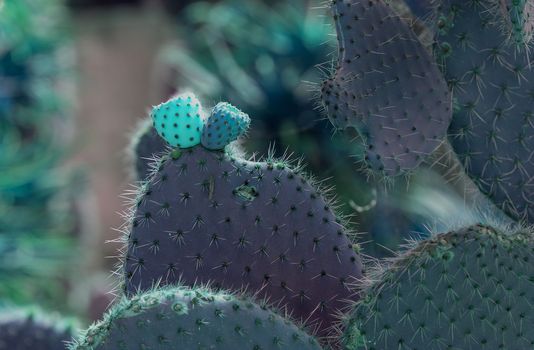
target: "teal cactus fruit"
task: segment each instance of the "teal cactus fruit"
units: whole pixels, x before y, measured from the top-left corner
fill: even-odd
[[[0,350],[61,350],[65,349],[65,343],[71,340],[72,334],[72,322],[53,318],[46,316],[40,311],[18,310],[5,310],[0,312]]]
[[[439,9],[439,14],[436,55],[443,65],[443,71],[454,96],[454,115],[449,131],[449,140],[469,176],[473,179],[481,191],[509,215],[516,219],[531,223],[534,215],[532,179],[534,175],[534,164],[531,159],[534,149],[534,71],[527,52],[520,50],[510,42],[492,13],[491,1],[446,1]]]
[[[248,115],[244,113],[234,106],[225,102],[221,102],[214,107],[210,115],[207,119],[202,133],[201,140],[202,145],[208,149],[213,150],[222,149],[242,135],[247,131],[250,124],[250,119]]]
[[[408,25],[382,0],[359,1],[349,0],[334,0],[332,6],[339,46],[339,55],[336,71],[332,77],[323,82],[321,89],[321,97],[329,119],[337,129],[355,128],[366,145],[364,162],[366,168],[377,174],[391,176],[407,173],[416,167],[439,146],[445,137],[452,113],[450,93],[438,67]]]
[[[532,349],[534,345],[534,311],[532,307],[534,300],[534,243],[532,233],[509,234],[489,227],[477,225],[469,228],[438,235],[421,243],[400,257],[375,279],[367,291],[367,296],[358,303],[350,316],[344,339],[346,349]]]
[[[525,49],[531,40],[534,32],[534,2],[531,0],[499,0],[503,18],[505,32],[511,41],[522,49]]]
[[[247,161],[232,149],[210,151],[201,145],[185,150],[170,150],[160,161],[153,175],[139,193],[132,215],[131,230],[128,230],[128,245],[125,252],[123,271],[125,278],[124,288],[127,294],[150,290],[155,285],[208,283],[215,288],[234,290],[244,289],[285,309],[296,318],[318,326],[320,337],[329,334],[337,320],[336,314],[343,310],[346,300],[354,294],[352,284],[362,276],[361,260],[350,238],[350,232],[344,228],[342,217],[335,215],[333,204],[298,167],[293,167],[286,161],[269,158],[265,161]]]
[[[176,287],[156,290],[134,296],[130,299],[124,299],[112,308],[103,319],[86,330],[79,339],[71,344],[70,350],[138,350],[175,349],[186,350],[209,349],[225,350],[236,349],[264,350],[275,349],[309,350],[321,348],[315,339],[290,321],[248,299],[223,292],[214,292],[201,288],[190,289],[183,287]]]
[[[164,103],[154,107],[151,114],[154,127],[159,135],[170,145],[174,147],[187,148],[195,146],[199,144],[204,123],[204,118],[201,104],[193,94],[185,93],[177,96]]]

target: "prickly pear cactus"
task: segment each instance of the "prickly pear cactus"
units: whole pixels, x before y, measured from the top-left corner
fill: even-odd
[[[170,349],[195,350],[200,349],[277,349],[284,348],[298,350],[321,349],[316,340],[288,320],[249,300],[223,292],[216,293],[205,289],[190,289],[181,287],[157,290],[137,295],[130,299],[124,299],[110,310],[103,320],[93,325],[76,341],[70,346],[70,350],[126,350],[143,349],[147,350]]]
[[[404,0],[406,4],[407,4],[411,11],[416,17],[421,19],[425,19],[432,16],[435,5],[434,2],[437,0]]]
[[[134,172],[133,177],[140,182],[147,179],[153,171],[152,166],[158,158],[168,150],[166,142],[161,138],[153,127],[153,122],[149,117],[141,122],[132,138],[131,144],[129,150],[130,154],[130,158],[133,164]]]
[[[139,194],[128,239],[128,246],[124,260],[125,290],[129,296],[138,290],[148,291],[156,284],[170,284],[179,282],[191,285],[198,283],[209,283],[214,287],[234,290],[245,289],[257,296],[286,307],[296,319],[319,323],[321,335],[325,335],[335,320],[335,313],[343,308],[345,300],[353,294],[350,284],[361,277],[360,259],[346,231],[332,210],[332,203],[302,174],[300,169],[290,167],[286,162],[270,159],[264,162],[249,161],[236,155],[227,146],[226,151],[209,151],[201,145],[187,150],[174,149],[163,157],[156,172]]]
[[[509,42],[498,21],[490,11],[492,2],[487,0],[451,0],[445,1],[440,10],[440,18],[438,22],[437,53],[438,59],[442,62],[445,76],[454,95],[455,107],[453,120],[449,130],[449,139],[455,152],[464,166],[467,173],[491,200],[513,218],[533,222],[534,215],[532,178],[534,174],[534,164],[531,159],[534,148],[534,88],[532,84],[534,76],[528,53]]]
[[[436,149],[445,137],[452,113],[449,91],[440,71],[408,25],[382,0],[359,1],[351,0],[334,0],[332,6],[339,46],[339,57],[336,71],[331,78],[323,82],[321,90],[322,100],[329,118],[337,129],[356,128],[366,146],[364,166],[376,173],[390,176],[408,172],[417,166]]]
[[[211,114],[208,118],[201,137],[201,142],[204,147],[211,150],[223,149],[227,145],[236,140],[248,130],[250,124],[250,120],[249,116],[230,104],[225,102],[221,102],[214,107]]]
[[[44,316],[41,312],[21,310],[0,311],[0,350],[61,350],[65,349],[65,343],[71,339],[72,335],[72,327],[67,322],[49,318]]]
[[[531,41],[534,30],[534,2],[531,0],[499,0],[500,9],[503,13],[504,24],[505,32],[513,43],[519,46],[525,46]]]
[[[187,148],[200,144],[200,138],[204,124],[204,118],[201,106],[197,98],[193,94],[187,93],[178,96],[153,108],[151,116],[153,121],[153,125],[159,135],[169,144],[174,147]]]
[[[534,312],[532,306],[534,302],[534,247],[532,233],[509,235],[486,226],[474,226],[466,229],[439,235],[420,244],[394,262],[370,287],[366,297],[362,299],[350,316],[344,339],[347,349],[529,349],[534,348]]]

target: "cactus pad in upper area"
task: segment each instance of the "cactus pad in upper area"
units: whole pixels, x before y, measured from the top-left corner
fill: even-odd
[[[410,171],[422,162],[426,156],[433,152],[445,137],[452,113],[449,90],[437,66],[407,24],[382,0],[359,1],[349,0],[334,0],[332,6],[339,43],[338,65],[333,77],[323,82],[321,90],[322,100],[330,120],[337,129],[355,128],[363,139],[367,148],[365,158],[366,166],[374,172],[385,175],[396,175]]]
[[[534,217],[533,190],[534,163],[532,157],[534,150],[534,72],[527,53],[508,41],[494,15],[490,11],[492,2],[487,0],[468,1],[460,0],[447,0],[439,10],[437,45],[436,53],[442,63],[446,78],[453,92],[455,104],[454,116],[449,131],[450,135],[449,139],[455,152],[464,166],[467,173],[475,182],[484,194],[508,214],[517,219],[522,219],[531,223]]]

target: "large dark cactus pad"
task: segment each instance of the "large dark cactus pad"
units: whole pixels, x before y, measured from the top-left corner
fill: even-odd
[[[322,83],[321,94],[329,118],[337,129],[356,128],[366,145],[365,164],[374,172],[385,175],[397,175],[412,170],[437,148],[445,137],[452,113],[449,91],[440,71],[408,25],[382,0],[361,1],[349,0],[335,0],[332,5],[339,45],[339,56],[338,65],[333,77]]]
[[[24,311],[4,311],[0,316],[0,350],[61,350],[65,348],[65,343],[71,339],[71,329],[57,320],[46,319],[41,315]]]
[[[489,11],[491,1],[467,1],[445,1],[441,9],[439,28],[437,56],[443,61],[445,76],[454,94],[455,106],[453,121],[450,128],[450,141],[469,175],[483,192],[497,205],[514,218],[523,219],[532,223],[534,216],[533,194],[534,190],[532,179],[534,175],[533,153],[534,149],[534,72],[527,53],[508,41],[501,29],[499,20]]]
[[[211,349],[223,350],[236,349],[258,350],[279,349],[311,350],[320,348],[316,340],[288,320],[248,300],[225,293],[214,293],[208,290],[177,287],[168,289],[158,290],[135,296],[131,299],[125,299],[111,309],[102,321],[93,325],[75,342],[71,345],[70,350],[169,350],[173,349],[188,350]]]
[[[282,162],[253,162],[239,159],[220,151],[209,151],[199,146],[188,150],[175,150],[164,157],[157,172],[143,190],[134,216],[124,267],[126,294],[149,289],[157,283],[166,284],[181,282],[190,285],[209,282],[211,286],[234,290],[245,288],[260,299],[287,306],[290,313],[299,320],[318,321],[323,335],[335,319],[335,315],[344,305],[344,300],[352,295],[350,284],[361,277],[361,264],[352,244],[327,201],[305,178]]]
[[[534,302],[534,246],[531,233],[508,235],[488,227],[475,226],[466,229],[439,235],[430,240],[422,242],[387,268],[368,290],[366,297],[359,302],[350,316],[344,340],[349,349],[534,349],[534,312],[532,306]]]

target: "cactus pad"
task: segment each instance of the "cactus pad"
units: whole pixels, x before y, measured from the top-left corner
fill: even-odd
[[[152,165],[156,159],[160,157],[167,149],[165,141],[160,137],[152,126],[152,121],[147,118],[138,127],[135,134],[132,139],[131,150],[131,158],[135,170],[135,179],[139,181],[147,180],[152,172]]]
[[[426,156],[434,151],[445,137],[452,113],[449,91],[437,66],[407,24],[382,0],[359,1],[351,0],[335,0],[332,5],[339,45],[338,67],[333,77],[323,82],[321,90],[322,100],[330,120],[337,129],[356,128],[367,147],[365,158],[366,167],[376,173],[393,176],[410,171],[422,162]]]
[[[534,32],[534,1],[530,0],[499,0],[504,20],[504,27],[507,34],[514,44],[521,46],[528,44],[531,40]]]
[[[40,312],[22,310],[10,311],[0,312],[0,350],[63,350],[66,342],[70,340],[72,331],[70,327],[65,324],[61,321],[44,317]]]
[[[439,47],[436,54],[443,63],[445,76],[454,94],[455,108],[449,139],[455,152],[464,166],[467,173],[475,182],[483,193],[508,214],[517,219],[522,219],[531,223],[534,217],[533,190],[534,163],[531,158],[534,150],[534,72],[526,52],[517,50],[514,44],[510,43],[492,14],[488,11],[491,2],[479,0],[475,1],[451,0],[440,9],[439,34],[437,38]]]
[[[534,246],[531,233],[508,235],[491,228],[482,226],[475,226],[466,229],[439,235],[418,245],[391,265],[370,288],[366,297],[359,302],[350,317],[344,339],[347,349],[533,349],[534,345],[534,312],[532,306],[534,302]]]
[[[306,350],[321,349],[317,341],[289,321],[249,300],[224,293],[215,293],[202,289],[189,289],[181,287],[158,290],[134,296],[131,300],[124,299],[111,310],[103,319],[86,330],[80,339],[71,345],[70,350],[134,350],[141,349],[148,350],[179,349],[183,350],[214,349],[222,350],[231,349],[283,349]]]
[[[192,147],[199,144],[204,123],[204,119],[201,105],[197,98],[192,94],[187,93],[177,96],[166,102],[154,107],[151,114],[154,126],[159,135],[170,145],[174,147],[185,148]]]
[[[410,9],[414,16],[420,19],[426,19],[432,15],[435,6],[433,2],[435,0],[404,0],[406,4]]]
[[[296,170],[284,163],[273,160],[262,162],[247,161],[219,151],[210,151],[201,146],[185,150],[177,157],[170,153],[162,159],[159,169],[146,185],[139,197],[133,220],[124,267],[126,293],[131,294],[138,290],[147,290],[157,283],[166,284],[181,282],[191,286],[197,283],[209,283],[214,287],[234,290],[245,288],[257,296],[286,307],[295,318],[320,323],[323,336],[336,318],[334,314],[344,306],[344,300],[353,295],[350,285],[353,280],[361,277],[361,263],[347,234],[332,210],[328,201]]]
[[[250,120],[249,116],[230,104],[225,102],[221,102],[215,106],[207,120],[202,133],[201,140],[202,145],[208,149],[213,150],[223,149],[227,145],[234,141],[246,132],[250,124]]]

